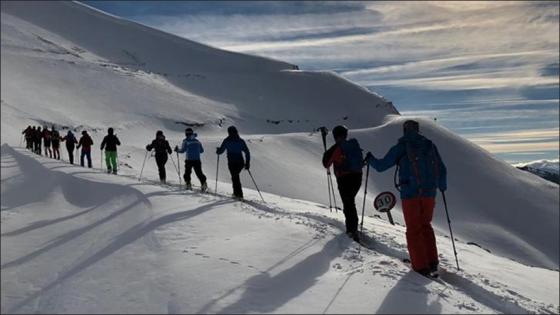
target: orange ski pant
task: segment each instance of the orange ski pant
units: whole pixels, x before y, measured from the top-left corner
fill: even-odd
[[[429,269],[431,264],[438,264],[438,256],[434,232],[431,224],[435,203],[435,197],[416,197],[402,200],[402,205],[406,227],[406,236],[408,249],[412,266],[415,271],[419,271]]]

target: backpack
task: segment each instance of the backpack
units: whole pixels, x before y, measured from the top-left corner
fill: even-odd
[[[355,139],[351,139],[344,142],[340,145],[343,155],[343,161],[340,167],[340,171],[345,172],[358,173],[362,172],[363,163],[363,159],[362,150],[359,145],[358,141]]]
[[[405,150],[405,154],[399,159],[395,173],[395,186],[398,191],[401,185],[397,183],[397,174],[401,159],[405,158],[408,160],[415,183],[408,183],[416,186],[418,194],[419,195],[426,191],[435,191],[437,188],[439,177],[439,162],[436,151],[435,145],[430,141],[426,139],[422,139],[421,141],[404,141]]]

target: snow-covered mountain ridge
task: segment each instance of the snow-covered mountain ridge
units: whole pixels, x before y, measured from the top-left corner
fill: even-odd
[[[520,169],[528,171],[536,175],[560,185],[560,164],[558,159],[554,160],[540,160],[524,163],[517,163],[513,165]]]

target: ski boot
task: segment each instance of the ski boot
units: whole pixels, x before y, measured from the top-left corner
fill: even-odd
[[[111,172],[111,168],[108,168],[107,171],[108,174],[112,173]]]
[[[112,171],[112,174],[117,175],[117,170],[116,169]]]
[[[208,187],[206,182],[203,182],[201,185],[201,192],[203,192],[203,193],[207,191]]]
[[[186,182],[186,190],[188,190],[192,191],[193,190],[192,185],[189,181],[187,184]]]

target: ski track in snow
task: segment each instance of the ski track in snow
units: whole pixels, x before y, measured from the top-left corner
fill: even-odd
[[[358,245],[341,237],[344,226],[340,215],[334,214],[327,215],[303,209],[308,208],[318,208],[317,204],[280,197],[266,204],[251,200],[233,203],[233,208],[253,216],[261,220],[268,220],[273,224],[280,221],[303,226],[313,232],[312,238],[289,254],[282,260],[266,269],[262,269],[249,262],[220,255],[206,254],[204,249],[192,246],[183,249],[181,254],[202,260],[211,260],[237,268],[244,268],[267,280],[271,271],[297,256],[302,255],[319,242],[330,239],[345,248],[342,252],[342,261],[332,264],[330,268],[346,277],[335,295],[323,311],[328,311],[346,284],[354,275],[367,273],[393,281],[417,284],[425,280],[420,277],[410,277],[410,270],[399,261],[406,256],[406,247],[396,239],[394,235],[385,231],[380,233],[366,223],[364,239],[365,245],[360,248],[361,254],[358,254]],[[161,252],[162,247],[155,232],[155,227],[174,221],[165,217],[177,218],[191,216],[195,211],[203,212],[205,207],[232,201],[225,196],[212,193],[178,192],[174,186],[156,185],[168,190],[162,194],[183,194],[187,197],[197,198],[202,205],[197,209],[156,217],[152,214],[145,214],[137,223],[108,243],[102,240],[100,245],[95,238],[91,240],[88,247],[80,249],[81,254],[46,280],[48,284],[40,289],[34,288],[35,293],[13,307],[11,311],[27,310],[60,311],[58,303],[68,294],[67,282],[75,275],[126,245],[141,237],[147,251]],[[529,312],[554,313],[557,306],[538,303],[510,289],[504,284],[488,279],[481,274],[470,274],[463,271],[453,272],[453,260],[442,259],[442,264],[445,268],[441,275],[444,285],[433,282],[433,292],[442,299],[454,299],[454,292],[462,292],[487,308],[502,313],[525,313]],[[2,270],[27,262],[56,246],[62,246],[77,236],[90,231],[115,217],[114,212],[86,227],[62,234],[37,252],[8,262],[2,261]],[[43,164],[39,164],[34,156],[24,151],[19,152],[3,147],[2,167],[15,166],[25,169],[31,163],[36,163],[35,168],[44,167],[43,172],[62,172],[63,162],[56,162],[57,166],[49,166],[43,157]],[[61,222],[65,222],[94,211],[96,206],[72,215],[53,220],[40,220],[22,228],[11,231],[3,232],[2,237],[14,237]],[[481,311],[475,303],[456,300],[455,305],[458,310],[473,312]],[[202,308],[201,313],[213,309],[215,303],[240,290],[247,292],[247,287],[240,286],[230,290],[222,297]],[[181,309],[177,296],[171,293],[167,308],[168,313],[178,313]],[[239,306],[235,304],[221,311],[237,311]],[[298,210],[282,208],[283,201],[288,201],[291,208],[299,208]],[[8,209],[3,210],[2,223],[10,218],[3,213],[12,212]],[[87,170],[105,176],[116,176],[103,174],[99,171]],[[91,252],[105,246],[92,256]],[[141,199],[148,200],[150,192]],[[78,176],[77,173],[65,176]],[[122,178],[132,178],[118,175]]]

